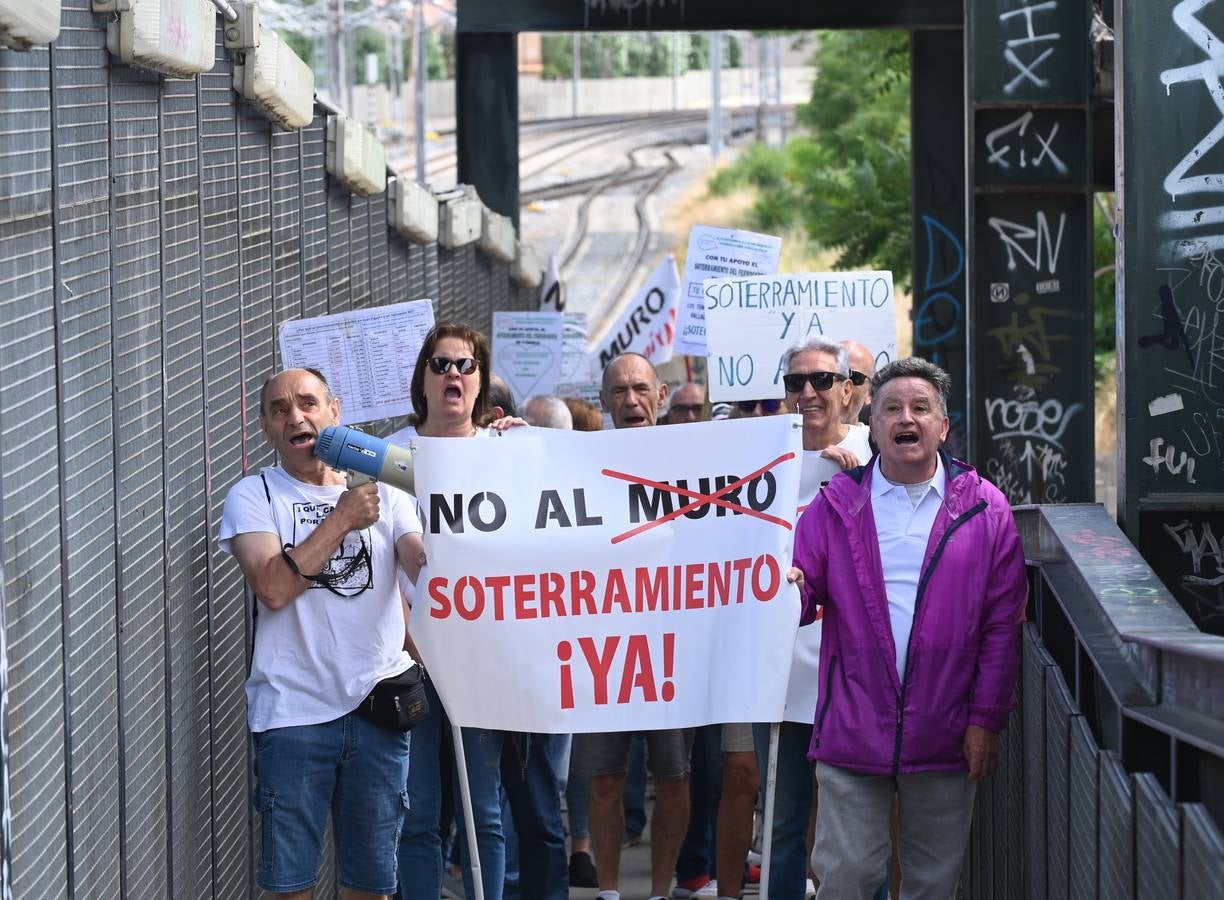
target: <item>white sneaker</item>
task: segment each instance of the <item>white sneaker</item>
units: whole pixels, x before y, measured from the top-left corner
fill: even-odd
[[[816,896],[816,888],[811,878],[808,878],[805,885],[804,900],[813,900]]]
[[[747,855],[747,864],[761,866],[763,859],[762,854],[754,850],[750,849]]]
[[[696,898],[716,898],[719,896],[717,880],[713,879],[692,894],[691,897]]]

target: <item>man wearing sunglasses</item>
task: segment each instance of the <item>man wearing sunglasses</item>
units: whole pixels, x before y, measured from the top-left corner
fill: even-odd
[[[696,382],[689,381],[681,385],[672,396],[666,419],[668,424],[680,424],[704,421],[708,416],[708,408],[706,402],[706,390],[704,386]]]
[[[845,348],[849,357],[849,376],[852,386],[850,400],[843,412],[842,421],[847,424],[863,423],[868,425],[870,414],[871,390],[870,381],[875,372],[875,357],[866,346],[856,340],[843,340],[840,345]]]

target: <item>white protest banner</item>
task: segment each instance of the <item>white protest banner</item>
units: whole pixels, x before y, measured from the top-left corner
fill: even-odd
[[[423,299],[387,306],[285,322],[280,329],[279,340],[283,365],[287,368],[316,368],[324,374],[333,392],[341,401],[341,424],[351,424],[411,414],[410,382],[425,335],[435,323],[432,301]]]
[[[672,359],[680,284],[674,256],[668,255],[656,268],[616,321],[591,350],[592,375],[597,379],[601,378],[604,369],[615,356],[625,352],[639,353],[657,366]]]
[[[535,394],[551,394],[560,376],[563,350],[563,314],[558,312],[529,312],[495,311],[493,319],[493,371],[504,379],[518,403]]]
[[[709,392],[711,400],[724,401],[783,398],[781,357],[788,348],[817,336],[837,342],[849,338],[863,343],[876,357],[877,368],[896,357],[896,330],[894,294],[891,271],[786,274],[768,277],[712,279],[704,284],[709,362]]]
[[[802,447],[798,417],[777,416],[675,427],[651,427],[588,433],[522,428],[513,440],[417,439],[416,470],[428,562],[418,581],[410,628],[453,723],[467,726],[550,733],[659,729],[735,721],[780,721],[800,609],[798,590],[785,579],[790,562]]]
[[[705,314],[705,300],[702,288],[706,279],[719,277],[769,275],[776,272],[781,249],[781,238],[752,232],[706,226],[693,226],[687,251],[674,348],[679,353],[698,356],[707,356]]]
[[[541,287],[540,300],[540,311],[563,312],[565,308],[564,288],[561,281],[560,274],[555,255],[550,254]]]

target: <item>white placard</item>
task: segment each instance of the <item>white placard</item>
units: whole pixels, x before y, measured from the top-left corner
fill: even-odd
[[[781,357],[788,348],[819,336],[837,342],[848,338],[861,342],[875,355],[877,368],[896,358],[896,328],[894,295],[891,271],[808,273],[751,278],[709,280],[704,285],[709,362],[709,394],[712,401],[752,400],[783,397]]]
[[[619,354],[626,352],[639,353],[657,366],[672,359],[680,286],[679,276],[673,255],[668,255],[655,269],[623,312],[591,350],[591,375],[599,380],[608,363]]]
[[[564,316],[563,325],[563,342],[561,371],[557,384],[583,381],[590,377],[590,358],[588,341],[587,314],[567,312]]]
[[[517,402],[521,405],[528,397],[538,394],[553,394],[561,373],[564,335],[564,317],[560,312],[495,311],[493,321],[493,371],[505,380]]]
[[[750,276],[771,275],[777,271],[782,241],[779,237],[738,230],[705,226],[693,226],[687,252],[674,348],[676,352],[689,355],[706,356],[707,350],[704,295],[702,289],[705,279],[732,276]]]
[[[431,300],[422,299],[386,306],[306,319],[290,320],[282,325],[278,336],[284,368],[313,367],[324,373],[333,392],[341,401],[341,424],[352,424],[411,414],[410,382],[425,335],[434,324],[434,312]]]
[[[426,532],[427,567],[418,580],[410,629],[452,721],[459,725],[519,731],[556,733],[641,730],[781,719],[800,609],[799,592],[784,579],[790,564],[801,455],[801,431],[797,416],[777,416],[727,422],[582,433],[524,428],[514,441],[417,438],[416,471]]]

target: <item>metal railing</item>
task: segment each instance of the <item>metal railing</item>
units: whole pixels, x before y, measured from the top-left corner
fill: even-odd
[[[1001,768],[979,791],[973,831],[962,877],[962,895],[968,898],[1216,898],[1224,887],[1224,638],[1206,635],[1197,628],[1102,507],[1094,504],[1018,508],[1015,513],[1024,540],[1031,589],[1019,702],[1001,744]]]

